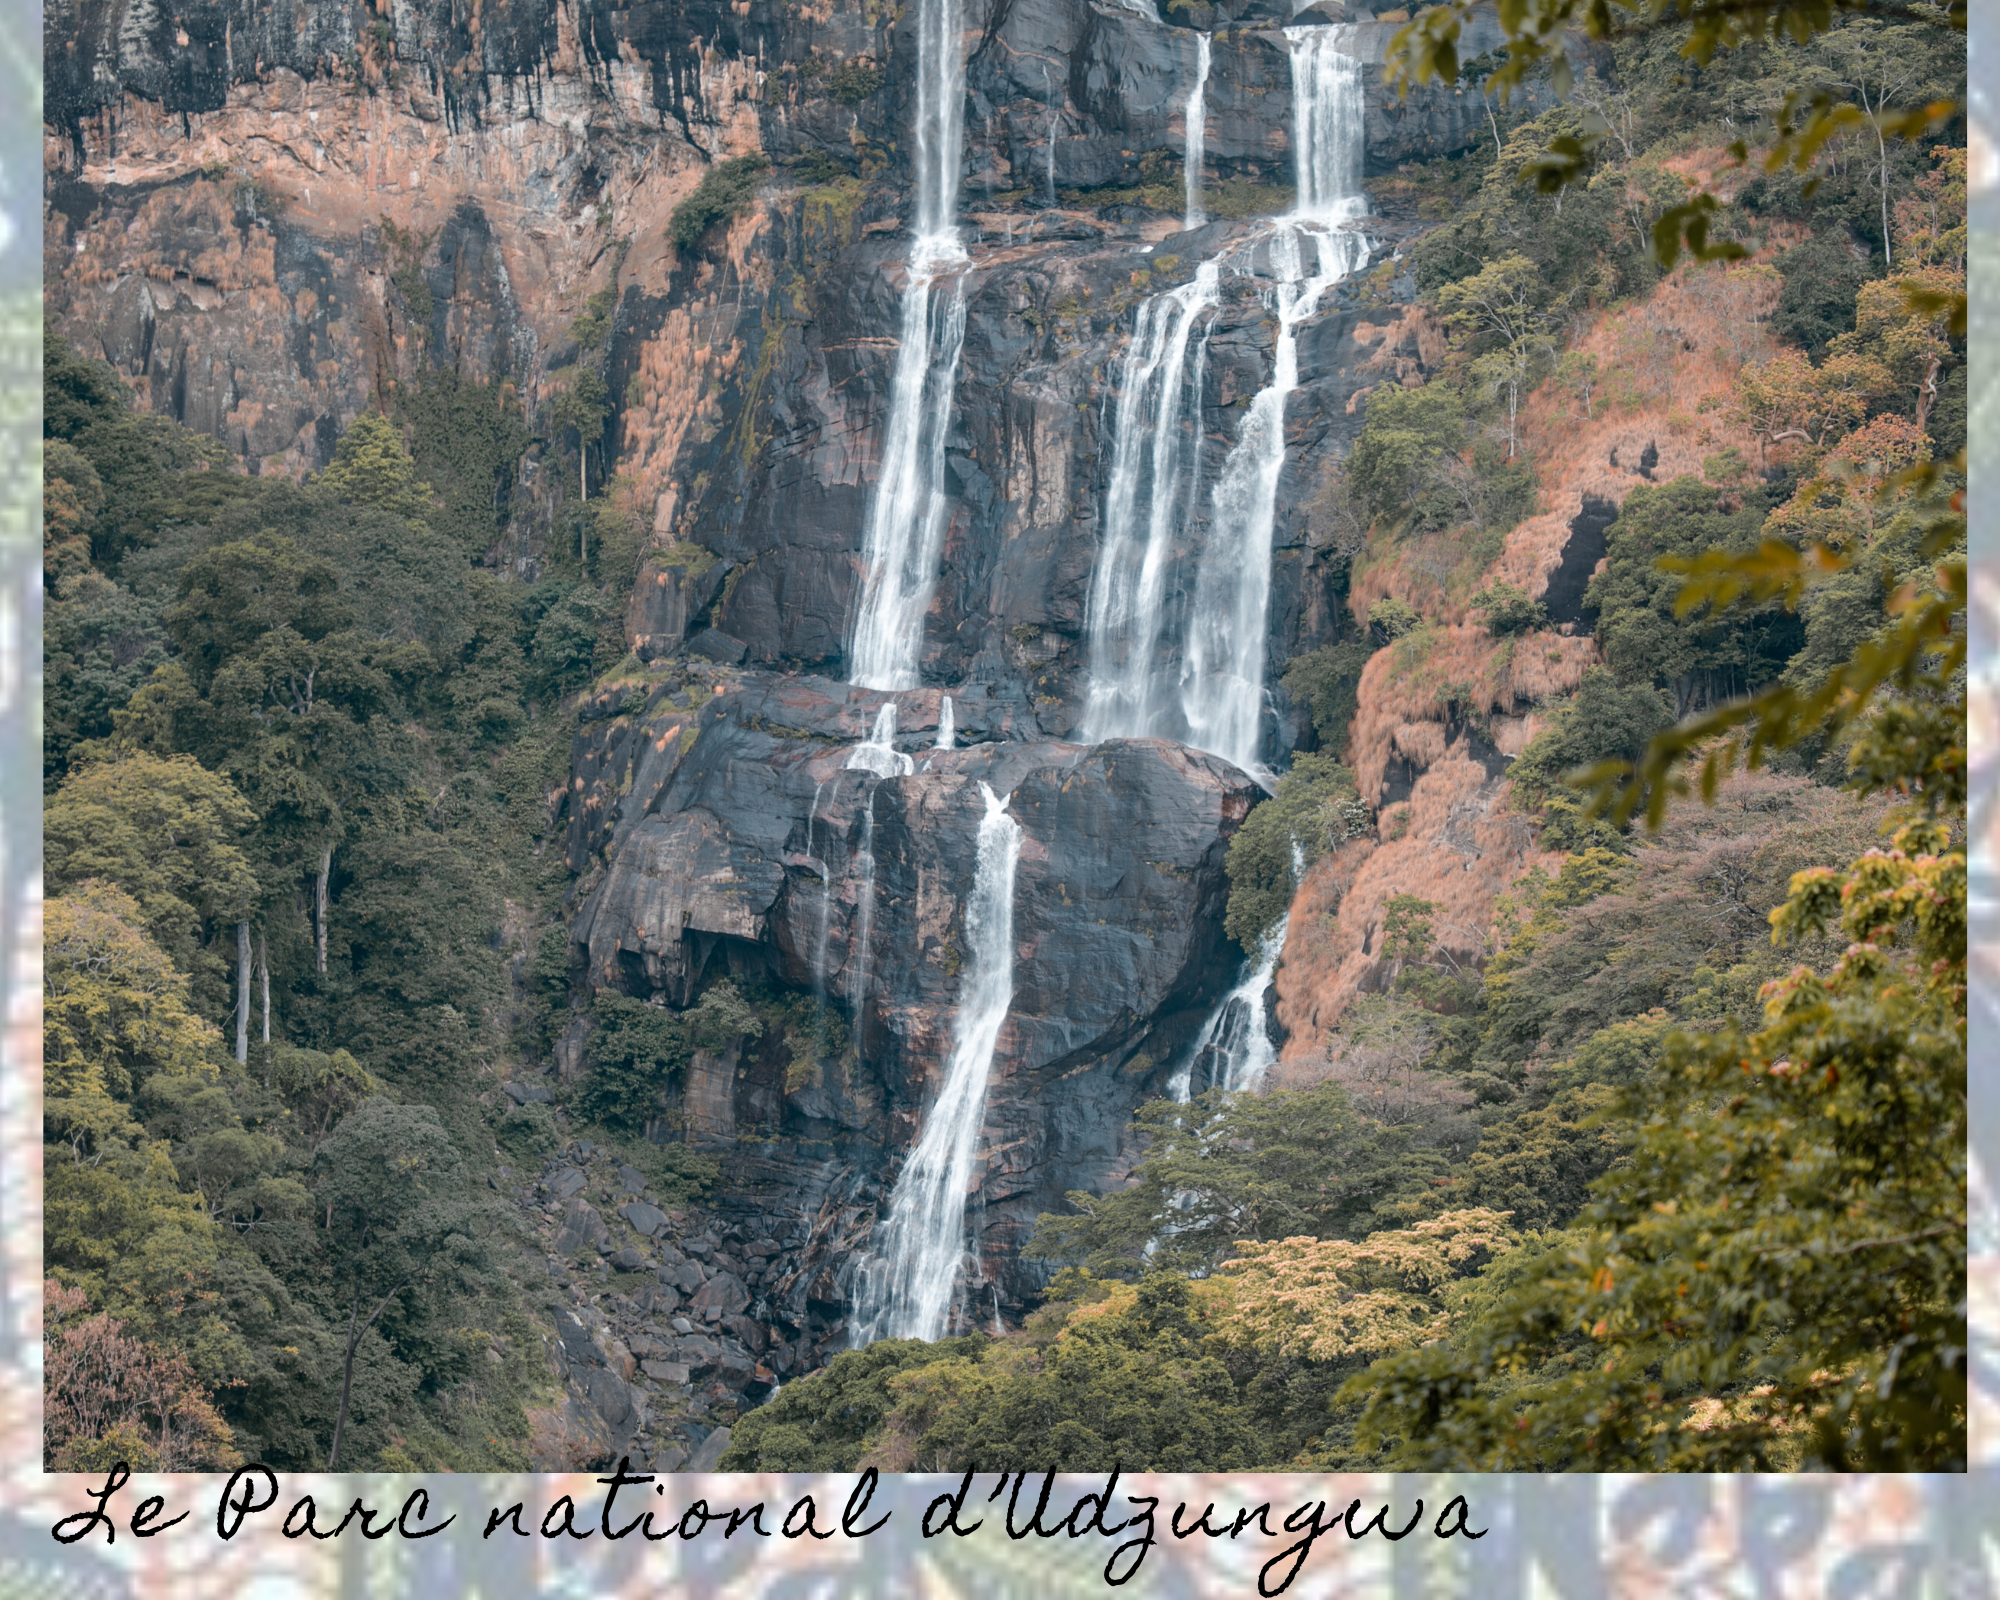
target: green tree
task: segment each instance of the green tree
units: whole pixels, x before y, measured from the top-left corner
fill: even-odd
[[[716,222],[741,214],[752,206],[760,176],[770,165],[762,155],[746,155],[720,161],[707,170],[693,193],[674,208],[668,235],[676,248],[684,252],[699,243]]]
[[[590,1071],[576,1095],[575,1109],[581,1116],[615,1130],[636,1132],[663,1113],[664,1093],[673,1075],[684,1070],[693,1052],[680,1014],[607,991],[598,995],[591,1008],[595,1027],[589,1040]],[[566,960],[562,979],[567,987]]]
[[[1097,1276],[1133,1277],[1148,1265],[1205,1273],[1239,1240],[1350,1234],[1370,1227],[1377,1205],[1441,1171],[1442,1159],[1417,1147],[1408,1129],[1387,1129],[1357,1114],[1339,1084],[1323,1083],[1306,1090],[1234,1095],[1213,1089],[1190,1104],[1152,1101],[1135,1112],[1133,1131],[1146,1150],[1127,1185],[1103,1196],[1069,1193],[1074,1215],[1043,1214],[1023,1255],[1030,1259],[1080,1266]]]
[[[222,664],[270,631],[283,628],[314,643],[352,624],[352,611],[340,591],[339,574],[329,560],[304,554],[288,536],[266,535],[218,546],[195,557],[180,573],[178,602],[165,614],[168,631],[198,686],[205,686]]]
[[[1636,757],[1653,734],[1673,720],[1672,707],[1665,695],[1645,681],[1626,686],[1605,668],[1593,667],[1586,671],[1573,698],[1561,704],[1509,768],[1509,777],[1518,793],[1543,794],[1563,784],[1572,774],[1604,760]]]
[[[326,1213],[328,1295],[347,1314],[342,1353],[342,1385],[326,1467],[337,1468],[361,1338],[386,1312],[424,1285],[446,1280],[466,1289],[487,1276],[489,1222],[463,1191],[462,1159],[431,1107],[398,1104],[376,1096],[345,1117],[316,1156],[312,1170],[315,1201]]]
[[[1361,674],[1376,648],[1373,640],[1365,636],[1349,639],[1294,657],[1288,664],[1282,681],[1289,696],[1307,708],[1320,749],[1338,761],[1346,756],[1353,718],[1358,710],[1358,686]]]
[[[1302,876],[1329,848],[1327,807],[1356,797],[1353,774],[1327,754],[1299,753],[1273,796],[1254,807],[1231,841],[1225,863],[1231,890],[1224,923],[1225,931],[1247,951],[1255,950],[1267,931],[1285,914]]]
[[[1364,425],[1347,460],[1346,475],[1352,490],[1377,518],[1403,519],[1423,488],[1426,474],[1442,454],[1463,448],[1465,429],[1464,400],[1446,383],[1428,383],[1415,388],[1378,387],[1368,395]]]
[[[1473,596],[1470,603],[1473,609],[1485,613],[1487,631],[1495,637],[1509,637],[1547,627],[1548,619],[1545,606],[1514,585],[1501,581],[1497,581]]]
[[[1693,760],[1708,798],[1734,769],[1811,739],[1852,732],[1851,787],[1907,800],[1890,847],[1797,873],[1770,921],[1777,940],[1816,939],[1839,954],[1766,985],[1760,1027],[1725,1026],[1668,1039],[1663,1067],[1628,1089],[1625,1114],[1638,1131],[1629,1161],[1602,1178],[1555,1271],[1509,1284],[1448,1347],[1393,1357],[1351,1382],[1363,1443],[1387,1448],[1395,1464],[1730,1470],[1794,1467],[1955,1470],[1965,1462],[1965,1024],[1966,882],[1961,830],[1966,796],[1963,519],[1933,510],[1923,537],[1930,578],[1886,603],[1878,630],[1809,693],[1781,683],[1657,736],[1638,762],[1606,767],[1594,780],[1616,816],[1644,808],[1656,825]],[[1720,552],[1686,561],[1681,607],[1800,601],[1852,557],[1769,544],[1747,556]]]
[[[934,1342],[889,1339],[837,1354],[822,1370],[784,1386],[772,1401],[747,1413],[733,1429],[721,1471],[820,1472],[852,1470],[893,1405],[888,1384],[897,1375],[934,1362],[976,1358],[986,1342],[980,1335]]]
[[[1599,613],[1598,636],[1612,671],[1623,685],[1652,685],[1672,691],[1676,718],[1775,678],[1799,643],[1797,622],[1776,605],[1731,619],[1686,616],[1675,609],[1680,579],[1660,565],[1662,557],[1689,558],[1702,552],[1744,553],[1755,548],[1769,503],[1763,495],[1710,486],[1689,476],[1661,486],[1634,489],[1607,535],[1607,568],[1591,579],[1584,598]]]
[[[1549,303],[1546,281],[1537,264],[1517,252],[1485,263],[1476,273],[1439,286],[1434,295],[1439,309],[1459,344],[1471,357],[1469,375],[1473,384],[1489,398],[1498,399],[1505,407],[1509,461],[1518,454],[1517,420],[1522,402],[1554,365],[1558,349],[1550,330],[1563,308]]]
[[[1054,1462],[1070,1470],[1217,1471],[1275,1464],[1270,1448],[1225,1365],[1207,1346],[1217,1320],[1215,1306],[1178,1273],[1162,1271],[1072,1312],[1053,1341],[1038,1352],[994,1352],[917,1366],[889,1380],[895,1405],[865,1460],[896,1470],[956,1470],[976,1465],[1027,1471]]]
[[[48,900],[44,922],[44,1124],[50,1139],[71,1142],[80,1156],[90,1154],[102,1140],[138,1135],[129,1107],[142,1085],[156,1073],[214,1081],[223,1051],[218,1031],[189,1008],[187,980],[147,935],[139,903],[110,883],[90,880]]]
[[[59,888],[97,878],[117,885],[138,901],[148,931],[183,971],[193,972],[202,944],[214,931],[248,916],[260,890],[242,845],[256,817],[232,784],[187,756],[159,757],[137,753],[77,768],[49,800],[44,822],[46,867],[51,886]]]
[[[418,480],[412,460],[404,448],[400,430],[378,411],[369,410],[356,417],[340,438],[332,461],[314,479],[316,489],[337,501],[367,506],[385,511],[422,526],[434,511],[434,496],[429,485]]]

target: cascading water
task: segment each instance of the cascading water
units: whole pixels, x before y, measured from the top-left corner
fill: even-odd
[[[849,654],[849,681],[873,689],[916,687],[924,618],[931,603],[950,505],[944,486],[944,452],[967,316],[962,277],[952,271],[968,261],[954,225],[963,142],[964,65],[960,52],[960,0],[919,0],[917,106],[915,131],[916,211],[880,474],[863,543],[861,592]],[[932,291],[949,272],[950,284],[939,296]]]
[[[1123,365],[1113,431],[1113,459],[1105,503],[1105,535],[1089,600],[1087,619],[1088,680],[1082,737],[1088,742],[1160,732],[1159,658],[1173,542],[1192,512],[1198,484],[1204,366],[1197,349],[1192,382],[1186,382],[1190,333],[1217,301],[1220,265],[1205,261],[1191,282],[1143,302]]]
[[[1266,997],[1288,932],[1288,914],[1261,940],[1257,962],[1242,982],[1225,996],[1202,1028],[1188,1056],[1169,1082],[1169,1096],[1183,1103],[1193,1098],[1197,1073],[1203,1090],[1217,1086],[1231,1092],[1256,1089],[1277,1055],[1269,1037],[1265,1014]]]
[[[861,835],[854,862],[860,873],[855,924],[855,935],[851,946],[853,971],[850,990],[855,1048],[858,1054],[864,1054],[864,1012],[868,983],[868,961],[872,938],[872,922],[875,905],[874,807],[875,795],[871,788],[864,811]]]
[[[956,745],[955,709],[952,696],[946,695],[941,698],[939,725],[934,747],[941,750],[952,750]]]
[[[908,776],[915,770],[914,759],[896,750],[893,743],[896,729],[896,706],[894,702],[885,702],[879,709],[869,737],[854,747],[846,763],[847,770],[864,770],[880,778]]]
[[[1276,282],[1271,302],[1279,320],[1271,381],[1254,399],[1213,491],[1211,526],[1197,574],[1180,690],[1187,742],[1222,756],[1247,771],[1261,771],[1267,617],[1276,499],[1285,459],[1284,412],[1298,378],[1296,328],[1315,311],[1324,290],[1366,263],[1368,241],[1349,226],[1367,214],[1360,176],[1364,133],[1362,63],[1352,52],[1352,28],[1344,26],[1286,28],[1294,84],[1298,202],[1294,212],[1280,222],[1268,246]]]
[[[874,1253],[857,1265],[852,1335],[856,1347],[886,1337],[936,1340],[946,1333],[966,1251],[966,1203],[992,1059],[1013,995],[1013,891],[1023,832],[1003,801],[981,784],[985,812],[978,831],[975,882],[964,913],[970,958],[953,1029],[953,1048],[936,1101],[928,1111],[921,1136],[900,1174]]]
[[[816,784],[806,830],[806,851],[809,861],[817,869],[820,879],[820,895],[812,971],[814,999],[817,1005],[823,1006],[825,1001],[825,972],[830,930],[831,886],[830,866],[825,857],[815,852],[813,835],[820,801],[825,784]]]
[[[1193,1099],[1195,1075],[1200,1072],[1203,1090],[1220,1087],[1231,1093],[1257,1089],[1276,1056],[1265,1017],[1265,1001],[1288,935],[1289,910],[1259,943],[1257,958],[1237,987],[1228,993],[1209,1017],[1185,1059],[1169,1080],[1169,1097],[1182,1104]],[[1294,892],[1307,871],[1303,851],[1295,839],[1292,848]]]
[[[1287,28],[1294,85],[1299,205],[1263,241],[1274,282],[1269,297],[1279,321],[1271,381],[1253,400],[1210,496],[1210,523],[1197,560],[1183,638],[1165,614],[1176,587],[1176,548],[1196,505],[1207,310],[1219,297],[1220,262],[1203,263],[1194,281],[1142,304],[1122,375],[1100,553],[1087,616],[1088,683],[1081,735],[1089,740],[1152,735],[1175,737],[1261,773],[1264,657],[1276,495],[1285,460],[1284,411],[1298,378],[1296,332],[1327,288],[1365,263],[1368,243],[1351,225],[1367,213],[1360,185],[1364,130],[1362,71],[1350,26]],[[1203,80],[1190,95],[1187,120],[1190,222],[1193,216]],[[1187,340],[1197,324],[1204,329],[1191,385],[1184,382]],[[1204,37],[1197,58],[1197,78],[1205,80],[1208,54]]]
[[[1211,40],[1209,34],[1200,31],[1196,35],[1196,78],[1185,108],[1184,184],[1185,188],[1185,228],[1192,230],[1206,220],[1201,204],[1201,177],[1205,154],[1205,90],[1211,63]]]

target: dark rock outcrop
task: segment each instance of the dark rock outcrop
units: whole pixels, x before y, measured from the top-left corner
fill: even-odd
[[[1160,740],[1082,746],[1036,737],[992,738],[948,751],[929,749],[937,697],[923,690],[890,697],[831,683],[745,674],[658,696],[651,711],[591,724],[584,742],[621,756],[577,765],[598,775],[577,806],[579,869],[601,849],[605,868],[572,927],[593,982],[683,1003],[707,970],[720,966],[854,1003],[858,1065],[821,1061],[812,1083],[789,1082],[779,1041],[723,1068],[733,1127],[774,1137],[758,1182],[772,1215],[822,1207],[837,1180],[872,1191],[888,1152],[909,1139],[948,1046],[966,952],[962,907],[973,882],[981,785],[1006,796],[1026,835],[1015,886],[1015,996],[991,1077],[983,1200],[991,1273],[1015,1300],[1032,1288],[1012,1260],[1033,1219],[1070,1189],[1100,1187],[1118,1163],[1131,1107],[1157,1089],[1231,964],[1219,931],[1224,846],[1255,794],[1251,781],[1225,763]],[[694,1263],[661,1271],[701,1307],[741,1312],[752,1296],[741,1280],[783,1249],[775,1239],[752,1238],[740,1258],[701,1239],[717,1266],[704,1284]],[[847,767],[853,741],[891,697],[912,732],[912,773],[887,779]],[[961,691],[961,726],[975,735],[1032,727],[1027,714]]]

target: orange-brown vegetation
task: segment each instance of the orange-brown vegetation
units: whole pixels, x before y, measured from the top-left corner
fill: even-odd
[[[1571,692],[1598,656],[1594,641],[1544,630],[1497,641],[1476,624],[1460,623],[1424,628],[1377,652],[1364,669],[1358,691],[1358,710],[1350,732],[1349,759],[1362,797],[1374,804],[1381,797],[1388,762],[1396,754],[1425,767],[1445,755],[1450,721],[1482,723],[1496,712],[1511,718],[1523,707]]]
[[[1287,943],[1275,977],[1278,1016],[1287,1036],[1280,1066],[1320,1056],[1328,1036],[1354,998],[1369,987],[1377,962],[1382,907],[1395,894],[1413,894],[1433,903],[1438,945],[1464,960],[1485,957],[1495,901],[1528,867],[1557,861],[1536,849],[1528,819],[1505,810],[1506,781],[1489,778],[1483,766],[1460,752],[1447,755],[1418,778],[1408,801],[1385,809],[1378,838],[1356,840],[1324,858],[1308,873],[1292,905]]]

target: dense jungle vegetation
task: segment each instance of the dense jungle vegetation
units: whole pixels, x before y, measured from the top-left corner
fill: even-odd
[[[1495,128],[1496,150],[1404,171],[1396,181],[1437,226],[1413,250],[1416,283],[1452,339],[1446,369],[1419,388],[1376,392],[1354,452],[1315,506],[1316,537],[1356,572],[1398,561],[1428,572],[1435,605],[1379,599],[1358,637],[1293,661],[1285,680],[1319,737],[1232,844],[1229,931],[1248,950],[1288,906],[1294,845],[1308,865],[1367,826],[1345,757],[1362,668],[1392,644],[1418,671],[1446,613],[1475,615],[1496,644],[1546,624],[1539,602],[1482,576],[1538,496],[1519,421],[1538,391],[1587,415],[1620,406],[1683,429],[1646,317],[1671,244],[1746,257],[1680,268],[1746,357],[1723,412],[1761,451],[1719,447],[1697,475],[1634,488],[1584,595],[1602,658],[1509,768],[1514,804],[1561,862],[1516,884],[1473,961],[1443,946],[1435,903],[1403,893],[1382,914],[1383,985],[1350,1008],[1322,1060],[1265,1094],[1152,1103],[1137,1114],[1146,1153],[1129,1186],[1043,1218],[1027,1253],[1057,1268],[1048,1300],[1017,1334],[852,1351],[742,1421],[724,1465],[741,1469],[982,1468],[1657,1470],[1952,1467],[1965,1461],[1964,523],[1945,502],[1964,482],[1966,225],[1964,123],[1932,116],[1881,136],[1854,108],[1956,101],[1963,88],[1962,40],[1942,14],[1899,23],[1849,19],[1806,43],[1738,34],[1684,54],[1688,30],[1636,28],[1560,109]],[[1721,201],[1687,176],[1718,171],[1749,106],[1825,133],[1802,162],[1756,168]],[[1593,320],[1623,332],[1615,365],[1576,352],[1573,333]],[[1526,51],[1467,65],[1467,77],[1545,70]],[[1566,164],[1573,181],[1558,196],[1521,179]]]
[[[535,1042],[570,1001],[556,899],[570,880],[553,826],[574,727],[560,700],[622,649],[613,614],[637,564],[637,531],[606,497],[578,510],[539,583],[512,582],[478,564],[505,523],[527,427],[499,390],[437,375],[390,417],[358,418],[327,469],[305,484],[222,471],[211,442],[133,410],[112,369],[78,356],[51,327],[45,355],[47,1030],[45,1157],[51,1464],[212,1468],[240,1456],[295,1469],[326,1467],[343,1413],[342,1464],[380,1470],[526,1466],[527,1405],[552,1383],[515,1230],[487,1180],[557,1140],[547,1107],[492,1108],[517,1036]],[[634,1141],[632,1157],[691,1193],[714,1168]]]

